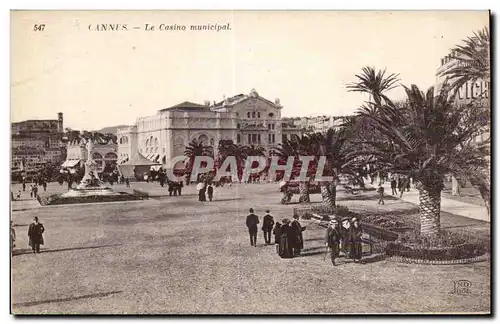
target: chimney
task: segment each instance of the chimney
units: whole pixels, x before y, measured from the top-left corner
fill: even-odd
[[[64,132],[63,123],[63,114],[64,113],[60,112],[58,114],[58,131],[59,133],[63,133]]]

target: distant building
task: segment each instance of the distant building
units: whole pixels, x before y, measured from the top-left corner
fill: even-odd
[[[325,133],[331,128],[335,128],[339,127],[344,123],[346,116],[327,116],[326,115],[322,116],[308,117],[297,118],[294,120],[294,124],[309,133],[314,133],[318,132],[321,133]]]
[[[12,152],[11,167],[13,171],[24,171],[31,172],[39,170],[49,163],[57,165],[61,163],[64,159],[65,148],[63,141],[63,114],[58,112],[58,119],[50,120],[28,120],[11,124],[11,146]]]
[[[182,156],[186,147],[194,139],[202,142],[213,147],[216,154],[219,141],[224,140],[230,140],[236,144],[261,146],[268,152],[275,146],[282,142],[283,136],[291,137],[302,133],[301,129],[289,124],[283,124],[281,116],[282,107],[278,99],[271,101],[259,95],[256,91],[252,90],[249,94],[241,94],[212,103],[206,101],[204,105],[188,102],[184,102],[169,108],[159,110],[156,115],[138,118],[135,125],[117,129],[119,162],[124,163],[137,152],[154,162],[160,163],[169,168],[174,167],[170,162],[174,156]],[[182,168],[182,163],[178,163],[175,167]]]
[[[118,145],[110,141],[107,143],[102,143],[94,142],[91,154],[92,158],[96,163],[98,173],[103,173],[106,169],[111,170],[115,169],[118,161],[118,157],[117,153],[118,149]],[[88,156],[88,151],[86,145],[88,140],[84,139],[76,140],[67,144],[67,157],[61,167],[65,169],[74,169],[83,168]]]
[[[468,82],[461,87],[458,92],[456,98],[456,102],[459,104],[468,104],[475,100],[475,101],[483,103],[491,109],[490,95],[490,84],[489,80],[478,80],[474,82]],[[456,51],[452,50],[450,54],[441,59],[441,63],[436,72],[436,80],[435,93],[437,94],[441,89],[446,77],[441,75],[443,72],[463,63],[457,59],[458,55]],[[475,142],[479,144],[490,138],[490,132],[486,132],[476,137]]]

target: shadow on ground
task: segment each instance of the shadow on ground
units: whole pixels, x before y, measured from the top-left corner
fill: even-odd
[[[94,246],[86,247],[74,247],[70,248],[54,249],[40,250],[40,254],[56,252],[68,251],[85,250],[102,248],[109,247],[114,247],[124,245],[122,244],[113,244],[109,245]],[[19,251],[14,250],[13,255],[13,256],[29,254],[33,254],[33,251],[29,249],[21,249],[20,251],[18,250]]]
[[[122,293],[124,291],[112,291],[110,292],[100,293],[78,296],[63,298],[51,299],[39,301],[28,302],[14,303],[13,306],[20,307],[26,307],[39,305],[52,303],[67,302],[77,300],[93,298],[98,298],[105,297],[116,294]]]

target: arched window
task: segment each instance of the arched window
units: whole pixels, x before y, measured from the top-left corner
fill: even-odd
[[[261,117],[260,112],[257,113],[257,114],[258,119],[259,118]]]
[[[146,146],[149,146],[149,139],[147,139],[146,142]]]
[[[102,160],[102,155],[96,152],[92,154],[92,159],[95,160]]]
[[[120,144],[123,144],[123,138],[120,138],[119,141]]]
[[[159,139],[155,138],[155,146],[158,146],[158,140]]]
[[[251,117],[251,113],[249,112],[247,112],[247,117],[250,118]]]
[[[160,148],[156,147],[155,146],[154,152],[157,153],[158,153],[158,149]]]
[[[255,118],[256,117],[256,113],[254,112],[252,112],[252,118]]]
[[[204,135],[200,135],[198,139],[199,142],[201,143],[208,144],[208,138],[207,136],[203,134]]]
[[[212,137],[210,140],[210,145],[214,146],[212,145],[214,145],[214,140]]]
[[[109,152],[111,153],[107,153],[104,158],[107,160],[115,160],[117,159],[117,155],[115,153]]]

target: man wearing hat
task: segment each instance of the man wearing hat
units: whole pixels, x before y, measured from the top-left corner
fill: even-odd
[[[266,245],[272,244],[271,243],[271,232],[273,228],[274,224],[274,220],[272,216],[268,213],[270,213],[270,211],[268,208],[266,211],[266,215],[264,216],[263,221],[262,229],[264,233],[264,236]]]
[[[347,258],[349,258],[350,246],[350,229],[351,225],[350,220],[348,217],[344,217],[341,221],[340,233],[341,239],[341,249],[346,257]]]
[[[258,229],[257,225],[259,224],[259,220],[258,216],[253,213],[254,212],[253,207],[249,209],[250,214],[247,216],[246,220],[246,224],[249,231],[251,246],[256,246],[257,233]]]
[[[335,266],[335,259],[338,258],[339,254],[339,246],[341,237],[338,222],[338,221],[334,218],[330,220],[329,225],[326,232],[325,244],[328,250],[329,249],[330,250],[331,260],[333,265]]]
[[[349,229],[349,233],[350,249],[349,254],[352,259],[356,262],[361,262],[362,254],[362,230],[358,220],[355,216],[351,220],[351,225]]]

